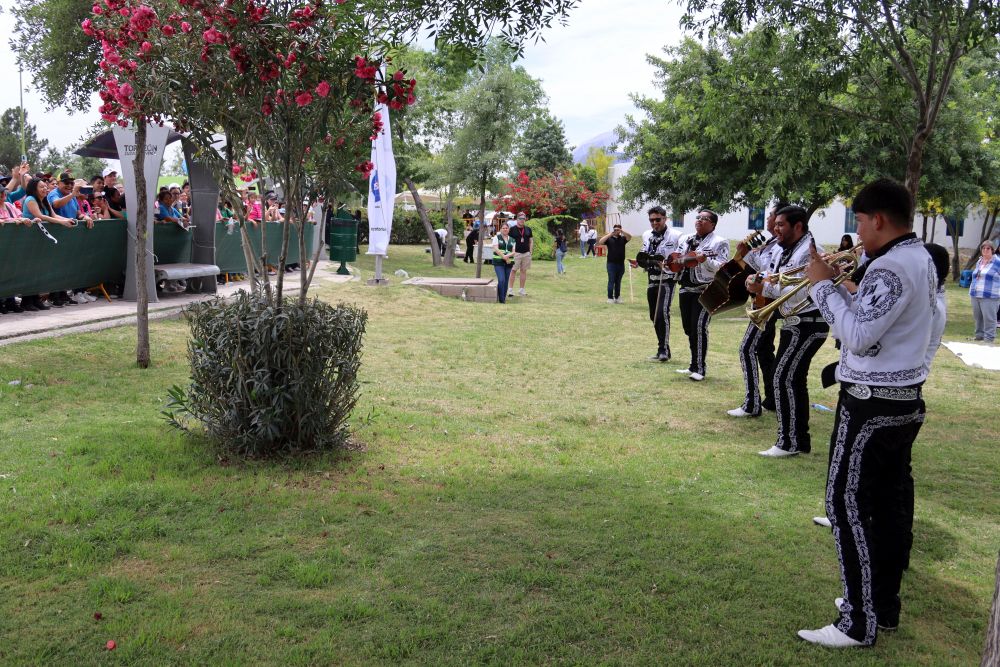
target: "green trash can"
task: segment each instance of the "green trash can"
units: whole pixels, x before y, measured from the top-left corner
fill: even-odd
[[[358,223],[353,218],[349,219],[335,218],[329,221],[329,256],[331,261],[340,261],[341,265],[336,272],[341,275],[351,275],[346,266],[346,262],[357,260],[357,237]]]

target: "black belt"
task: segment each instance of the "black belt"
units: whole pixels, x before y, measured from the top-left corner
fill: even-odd
[[[902,387],[870,385],[842,382],[841,386],[844,391],[853,397],[860,400],[877,399],[906,402],[919,400],[923,397],[920,385]]]
[[[814,316],[808,316],[790,315],[792,316],[782,317],[783,322],[783,326],[794,326],[801,323],[826,323],[825,319],[821,316],[818,315]]]

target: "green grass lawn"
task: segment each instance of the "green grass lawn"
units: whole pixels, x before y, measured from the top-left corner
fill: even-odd
[[[643,277],[635,274],[635,303],[606,305],[604,260],[570,258],[567,276],[556,277],[554,262],[535,262],[526,297],[505,305],[468,303],[398,284],[376,290],[359,282],[319,286],[320,298],[359,304],[370,312],[353,451],[291,463],[221,461],[209,447],[170,430],[159,418],[169,385],[186,382],[186,327],[180,320],[152,323],[153,369],[134,369],[134,329],[124,328],[0,348],[0,664],[184,664],[561,663],[749,665],[979,664],[1000,538],[1000,465],[995,426],[998,374],[968,368],[942,348],[926,390],[928,418],[913,451],[917,499],[913,565],[903,580],[903,625],[872,649],[838,653],[806,644],[794,632],[834,620],[833,598],[842,592],[830,531],[812,526],[811,516],[821,514],[831,414],[812,412],[814,454],[781,461],[755,455],[774,442],[774,419],[735,420],[724,415],[743,397],[736,351],[746,320],[718,317],[712,325],[708,380],[698,385],[673,372],[681,365],[648,363],[656,342],[646,314]],[[421,248],[392,248],[387,273],[403,267],[412,275],[470,276],[469,267],[433,270]],[[949,290],[951,315],[946,340],[971,334],[971,313],[964,290]],[[836,357],[830,341],[813,362],[810,401],[833,405],[835,392],[819,388],[818,368]],[[683,364],[685,346],[676,312],[671,345]],[[372,261],[359,261],[365,278],[371,277]]]

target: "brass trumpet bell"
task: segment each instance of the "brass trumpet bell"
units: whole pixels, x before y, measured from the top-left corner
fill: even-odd
[[[749,303],[746,309],[746,314],[750,321],[763,331],[771,317],[787,302],[810,284],[808,279],[804,274],[806,266],[804,265],[778,274],[772,277],[781,288],[792,286],[790,290],[771,302],[760,308],[754,309]],[[838,265],[842,273],[832,281],[838,286],[848,279],[858,265],[859,260],[857,253],[863,246],[859,243],[854,248],[836,253],[827,257],[826,262],[832,265]],[[812,306],[812,299],[808,297],[791,311],[788,315],[794,315]]]

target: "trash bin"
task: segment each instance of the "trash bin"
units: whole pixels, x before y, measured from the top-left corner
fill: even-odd
[[[971,286],[973,270],[962,270],[960,276],[959,285],[963,288],[967,288]]]
[[[349,275],[350,273],[346,266],[346,262],[357,260],[357,235],[358,225],[355,220],[335,218],[329,221],[330,240],[329,245],[329,254],[331,261],[340,261],[341,265],[336,272],[341,275]]]

